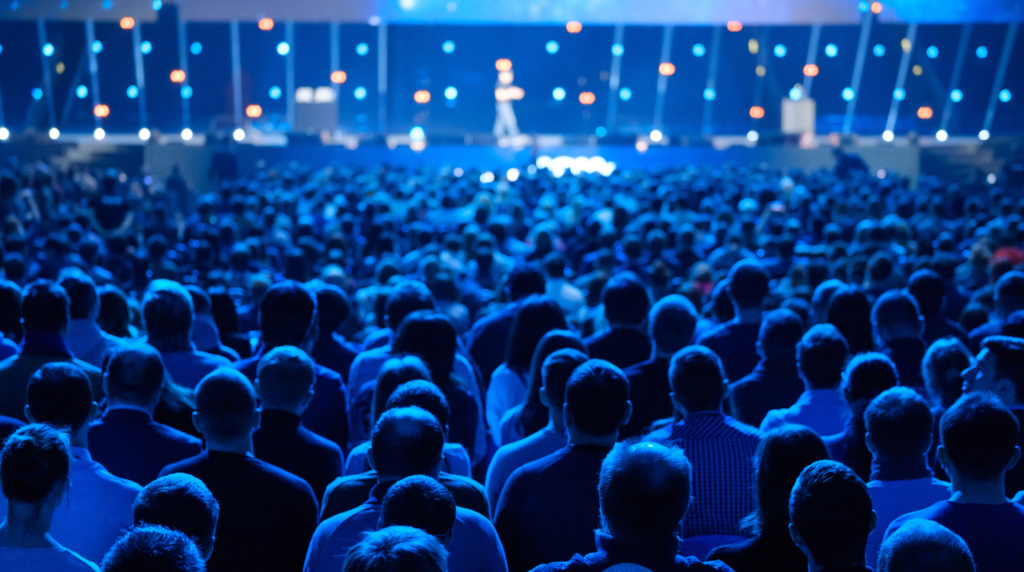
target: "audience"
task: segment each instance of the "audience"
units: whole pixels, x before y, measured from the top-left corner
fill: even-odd
[[[522,303],[533,294],[541,295],[545,294],[546,285],[544,276],[541,271],[531,266],[517,266],[509,272],[501,290],[509,303],[493,312],[478,319],[466,336],[469,353],[481,371],[483,387],[489,386],[491,375],[506,358],[508,342],[515,317]]]
[[[804,385],[800,378],[797,365],[796,350],[804,333],[803,322],[795,312],[781,308],[765,313],[760,327],[756,348],[760,359],[754,371],[730,385],[729,407],[732,415],[741,422],[756,427],[760,426],[768,412],[775,409],[783,409],[793,406],[804,392]]]
[[[140,525],[132,528],[120,538],[103,560],[103,572],[206,572],[205,563],[193,541],[181,532],[160,526],[148,525]]]
[[[181,532],[193,541],[204,561],[209,559],[213,552],[215,540],[215,535],[220,512],[219,504],[205,484],[197,478],[183,473],[175,473],[157,479],[142,489],[132,507],[134,525],[157,525]]]
[[[769,275],[759,263],[751,260],[742,260],[731,266],[728,274],[726,290],[732,303],[734,316],[732,320],[702,334],[696,342],[711,349],[723,359],[727,380],[738,381],[753,371],[760,359],[757,353],[757,343],[762,320],[763,303],[769,292]]]
[[[592,359],[603,359],[622,369],[644,361],[651,357],[652,345],[645,326],[650,305],[649,294],[640,279],[633,272],[623,272],[615,275],[605,284],[601,292],[601,303],[609,327],[583,340],[588,354]]]
[[[369,533],[349,551],[344,562],[343,572],[391,572],[395,571],[448,572],[447,560],[448,553],[437,540],[427,533],[415,528],[402,526],[393,526]]]
[[[976,353],[980,351],[981,343],[986,337],[1001,334],[1004,324],[1015,311],[1024,310],[1024,273],[1017,271],[1010,271],[1002,275],[995,284],[992,296],[992,307],[994,311],[990,320],[969,332],[969,343],[972,350]]]
[[[962,342],[967,343],[967,332],[957,323],[947,317],[943,312],[947,304],[946,288],[945,283],[935,271],[930,269],[922,269],[915,272],[910,276],[907,287],[908,292],[916,302],[924,323],[924,329],[921,336],[925,344],[930,345],[941,338],[952,337]]]
[[[77,268],[65,268],[61,273],[57,282],[67,292],[69,299],[69,318],[65,339],[68,348],[76,358],[98,368],[102,368],[104,356],[121,341],[102,330],[97,323],[100,307],[96,286],[92,278]]]
[[[454,499],[448,489],[432,478],[421,475],[414,475],[401,480],[390,486],[381,503],[378,528],[385,528],[391,526],[410,526],[427,532],[439,540],[446,548],[450,547],[453,528],[457,517],[457,509]]]
[[[878,562],[878,572],[975,572],[973,557],[969,548],[962,538],[943,526],[932,521],[920,520],[911,520],[890,536],[882,547]]]
[[[921,365],[926,349],[922,337],[924,322],[914,298],[908,294],[898,291],[887,291],[879,297],[872,308],[871,320],[878,351],[886,356],[894,363],[901,385],[920,391],[924,388],[921,376]]]

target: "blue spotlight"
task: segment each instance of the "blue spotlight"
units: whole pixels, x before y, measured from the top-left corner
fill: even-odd
[[[193,42],[190,46],[190,52],[194,55],[199,55],[202,51],[202,44],[199,42]]]
[[[186,99],[190,99],[193,94],[193,90],[190,86],[186,85],[181,88],[180,92],[182,98]]]
[[[716,97],[716,91],[712,88],[706,88],[703,93],[703,96],[706,101],[713,101]]]
[[[774,48],[774,55],[779,58],[785,57],[787,53],[787,49],[785,45],[781,44],[777,44]]]
[[[865,13],[869,10],[869,3],[865,0],[861,0],[858,4],[858,8],[860,12]]]
[[[356,87],[353,93],[354,97],[358,100],[364,100],[367,96],[367,91],[365,87],[360,86]]]
[[[54,46],[50,43],[45,43],[42,48],[42,52],[46,57],[50,57],[54,54],[55,50]]]
[[[983,59],[987,57],[988,55],[988,51],[987,47],[983,46],[979,46],[976,51],[976,54],[979,59]]]
[[[555,41],[552,40],[547,42],[545,46],[546,51],[550,54],[556,54],[559,50],[559,44]]]
[[[75,91],[76,95],[79,99],[83,99],[88,96],[89,90],[87,86],[83,85],[79,85]]]
[[[140,45],[140,52],[143,54],[149,54],[152,50],[152,46],[151,42],[147,41],[143,41]]]
[[[885,55],[886,51],[885,46],[881,44],[876,44],[873,48],[872,53],[877,57],[881,57]]]
[[[414,126],[410,131],[409,136],[412,141],[421,141],[425,139],[425,133],[423,128],[419,126]]]
[[[622,101],[628,101],[631,99],[632,95],[631,89],[627,87],[624,87],[619,90],[619,96]]]
[[[43,91],[42,89],[37,87],[32,89],[31,94],[34,100],[38,101],[39,100],[43,97]]]
[[[106,10],[110,10],[112,6],[112,1],[110,0],[104,0],[102,4],[103,9]]]
[[[852,101],[855,96],[855,92],[852,88],[848,87],[842,90],[842,98],[846,101]]]
[[[560,87],[556,87],[552,92],[552,97],[557,101],[563,101],[566,96],[566,90]]]
[[[290,51],[290,45],[286,42],[280,42],[276,48],[277,53],[282,56],[286,56]]]
[[[450,40],[443,42],[442,47],[443,53],[450,54],[454,52],[456,47],[454,42]]]
[[[269,97],[274,100],[280,99],[282,95],[282,89],[277,86],[272,86],[269,91]]]
[[[789,98],[795,101],[797,101],[801,99],[803,95],[803,90],[798,87],[793,87],[789,92]]]
[[[702,57],[706,52],[706,47],[702,44],[698,43],[693,45],[692,51],[693,55],[697,57]]]
[[[130,99],[134,99],[138,97],[139,93],[139,89],[136,85],[132,85],[127,88],[127,97]]]
[[[838,47],[834,44],[828,44],[825,48],[825,55],[831,58],[837,56],[838,52]]]
[[[153,0],[152,4],[152,8],[153,10],[158,11],[162,8],[162,0]]]
[[[603,137],[607,135],[607,128],[603,126],[600,126],[595,129],[595,134],[599,137]]]
[[[98,40],[94,40],[91,45],[90,48],[93,53],[98,54],[103,51],[103,44]]]
[[[356,53],[360,56],[364,56],[368,54],[369,50],[368,44],[364,43],[358,43],[355,49]]]
[[[1011,93],[1009,89],[1004,89],[999,92],[999,98],[1001,102],[1008,103],[1011,99]]]
[[[622,56],[624,53],[624,45],[617,43],[612,45],[611,49],[611,53],[615,56]]]
[[[453,86],[448,86],[444,91],[444,95],[446,99],[451,100],[455,100],[458,95],[458,90]]]
[[[898,101],[902,101],[905,99],[906,93],[904,89],[900,88],[896,88],[893,94],[893,98]]]
[[[950,92],[950,100],[956,103],[960,102],[963,98],[963,94],[961,90],[955,89]]]
[[[929,46],[926,50],[926,54],[928,58],[933,59],[937,58],[939,54],[939,49],[935,46]]]

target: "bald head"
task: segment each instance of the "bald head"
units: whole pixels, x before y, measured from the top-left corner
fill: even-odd
[[[439,422],[433,415],[418,407],[401,407],[385,412],[375,425],[371,438],[371,448],[370,457],[378,474],[378,481],[382,482],[401,479],[413,475],[435,476],[441,459],[444,440],[444,432]]]
[[[909,521],[888,537],[881,548],[878,564],[878,572],[974,572],[975,568],[971,551],[961,537],[940,524],[928,520],[914,519]]]
[[[299,415],[312,397],[312,388],[315,381],[315,365],[312,359],[303,351],[293,346],[279,346],[266,353],[259,361],[257,368],[257,386],[264,408],[291,411],[299,410]]]
[[[598,485],[603,526],[609,534],[620,539],[664,538],[673,534],[686,512],[690,497],[692,467],[680,448],[649,442],[619,442],[603,461]]]
[[[251,383],[241,372],[230,368],[219,368],[202,379],[196,388],[195,392],[197,429],[209,440],[233,440],[248,436],[258,426],[256,393]]]

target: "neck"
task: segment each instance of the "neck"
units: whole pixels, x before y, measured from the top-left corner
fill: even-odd
[[[617,440],[618,434],[618,430],[609,435],[603,436],[598,436],[581,433],[572,426],[568,426],[569,442],[571,445],[582,446],[600,446],[609,448],[614,446]]]
[[[291,407],[278,405],[276,404],[272,405],[264,402],[262,409],[264,411],[276,411],[288,413],[291,413],[297,416],[301,416],[305,409],[305,407],[298,405]]]
[[[565,426],[563,418],[560,411],[556,412],[554,408],[549,408],[549,421],[547,427],[552,431],[558,434],[565,434]]]
[[[673,353],[669,352],[661,351],[655,342],[652,346],[652,359],[671,359]]]
[[[159,393],[152,403],[148,404],[141,404],[121,399],[114,397],[108,396],[108,409],[115,407],[128,407],[141,409],[147,411],[152,416],[159,401]]]
[[[872,459],[870,481],[893,481],[908,480],[931,477],[934,473],[928,466],[926,454],[898,457],[885,457],[874,455]]]
[[[241,454],[244,455],[253,455],[253,448],[251,434],[246,434],[245,436],[234,439],[228,439],[220,440],[214,439],[207,435],[204,435],[206,442],[206,451],[212,451]]]
[[[88,437],[88,423],[83,428],[71,436],[70,441],[71,446],[89,450]]]
[[[813,558],[808,557],[808,572],[821,572],[827,570],[850,567],[857,567],[866,568],[866,560],[862,558],[858,561],[850,562],[827,567],[820,565],[813,560]]]
[[[734,305],[735,316],[732,322],[741,324],[760,323],[762,316],[762,310],[760,307],[742,308]]]
[[[12,548],[52,548],[55,544],[49,534],[52,516],[52,507],[48,507],[46,503],[35,505],[13,501],[8,503],[5,522],[0,525],[0,545]]]
[[[151,337],[147,338],[147,343],[161,352],[185,352],[194,350],[191,340],[188,335],[183,336],[172,336],[155,338]]]
[[[991,505],[1004,504],[1010,502],[1005,496],[1005,488],[1004,473],[1000,473],[997,479],[986,481],[974,481],[964,478],[954,473],[950,476],[953,493],[949,501],[967,504],[987,504]]]
[[[642,332],[644,331],[643,326],[638,324],[622,323],[609,323],[609,328],[615,330],[624,330],[622,329],[634,330]]]

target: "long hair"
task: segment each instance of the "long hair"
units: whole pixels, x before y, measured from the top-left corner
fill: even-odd
[[[518,310],[511,329],[505,359],[505,365],[520,375],[525,377],[538,344],[545,334],[552,330],[564,330],[568,328],[561,308],[554,299],[545,295],[532,295],[525,300]]]
[[[411,354],[420,357],[426,365],[434,383],[448,396],[451,389],[462,389],[461,381],[454,377],[453,369],[457,347],[457,333],[448,318],[432,310],[420,310],[408,315],[402,322],[395,334],[392,350],[393,355]]]
[[[849,346],[851,356],[874,350],[874,341],[871,320],[871,304],[863,290],[853,286],[845,286],[836,290],[830,300],[828,308],[828,322],[836,327],[843,335]]]
[[[542,372],[545,359],[551,354],[558,350],[565,349],[574,349],[586,354],[586,350],[579,336],[571,331],[559,329],[550,331],[543,336],[537,345],[532,358],[528,383],[528,394],[522,409],[520,420],[523,437],[529,436],[543,428],[548,422],[548,409],[540,402],[540,390],[543,385],[543,379]]]

